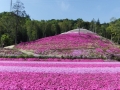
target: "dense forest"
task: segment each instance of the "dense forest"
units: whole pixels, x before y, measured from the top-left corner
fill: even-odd
[[[22,15],[24,14],[20,14],[20,16],[18,11],[16,15],[16,12],[15,11],[11,12],[4,12],[0,13],[0,46],[5,46],[15,44],[17,44],[21,42],[31,41],[42,38],[59,34],[70,30],[75,29],[79,27],[80,28],[84,28],[92,31],[106,38],[110,39],[115,42],[118,43],[120,43],[120,19],[118,19],[112,18],[110,23],[102,23],[101,25],[99,18],[98,20],[92,19],[92,21],[91,22],[85,21],[80,18],[79,18],[76,20],[65,19],[55,20],[56,19],[48,20],[31,20],[29,15],[28,14]],[[15,4],[13,8],[15,9]]]

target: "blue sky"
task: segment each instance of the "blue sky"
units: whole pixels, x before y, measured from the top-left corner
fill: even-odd
[[[120,0],[19,0],[24,3],[26,13],[30,15],[31,19],[40,20],[60,19],[66,19],[64,18],[72,19],[76,19],[81,18],[85,21],[90,21],[94,18],[96,21],[99,17],[101,23],[106,22],[110,22],[111,17],[120,18]],[[10,11],[10,0],[1,0],[0,5],[0,12],[6,11]],[[13,3],[17,2],[15,1],[17,0],[13,0]]]

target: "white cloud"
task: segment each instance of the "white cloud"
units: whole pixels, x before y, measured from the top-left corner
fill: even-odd
[[[67,11],[69,9],[70,5],[69,3],[62,1],[61,4],[61,8],[63,11]]]

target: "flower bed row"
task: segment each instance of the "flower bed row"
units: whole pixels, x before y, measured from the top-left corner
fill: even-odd
[[[82,74],[61,74],[53,73],[55,74],[49,73],[29,73],[23,72],[25,73],[11,72],[0,72],[0,89],[3,90],[119,90],[120,88],[120,73],[115,73],[117,74],[111,73],[113,74],[107,73],[100,73],[92,74],[88,73]]]
[[[94,67],[92,68],[97,67],[120,67],[120,64],[119,63],[115,63],[113,62],[109,63],[103,62],[105,63],[100,62],[102,63],[98,62],[99,63],[93,62],[91,63],[87,62],[83,63],[85,62],[71,62],[73,63],[67,62],[46,62],[48,63],[44,62],[40,61],[42,62],[23,62],[17,61],[19,62],[15,61],[17,62],[13,61],[15,62],[8,61],[10,62],[3,61],[2,63],[0,60],[0,66],[16,66],[20,67],[18,66],[22,67],[20,66],[25,67],[39,67],[37,68],[44,67],[49,67],[47,68],[52,67],[56,67],[54,68],[61,67],[71,68],[75,68],[80,67],[78,68],[83,67],[91,68]]]
[[[65,62],[72,62],[73,61],[74,62],[74,61],[77,61],[77,62],[104,62],[105,61],[104,59],[58,59],[58,58],[48,58],[48,59],[40,59],[40,58],[0,58],[0,61],[65,61]],[[116,61],[114,60],[114,61]],[[107,60],[106,60],[107,61]],[[111,60],[112,61],[112,60]]]
[[[65,74],[68,73],[66,74],[70,73],[74,74],[75,73],[120,73],[120,64],[117,62],[110,62],[112,63],[108,62],[41,62],[25,61],[27,62],[23,61],[17,61],[19,62],[15,61],[14,62],[12,61],[13,62],[9,61],[0,61],[0,72],[32,72],[47,73],[61,73]]]

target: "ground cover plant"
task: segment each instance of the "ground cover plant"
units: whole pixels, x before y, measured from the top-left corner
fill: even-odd
[[[3,90],[26,90],[30,89],[28,90],[119,90],[120,88],[120,63],[118,62],[100,62],[102,61],[96,62],[62,62],[54,62],[48,61],[47,63],[44,61],[39,62],[37,61],[29,61],[27,62],[23,61],[19,61],[15,60],[17,61],[0,61],[0,89]]]
[[[53,58],[46,58],[48,59],[44,58],[45,59],[37,58],[27,58],[23,57],[25,58],[0,58],[0,61],[48,61],[55,62],[53,61],[62,62],[60,61],[69,62],[90,62],[88,61],[93,62],[104,62],[105,60],[103,59],[67,59]],[[106,61],[110,61],[108,60],[106,60]],[[115,61],[114,59],[113,61]]]
[[[3,77],[0,77],[1,82],[0,83],[1,90],[8,90],[6,89],[13,90],[13,89],[16,90],[33,90],[33,89],[36,90],[119,90],[120,82],[119,76],[120,78],[120,73],[116,74],[103,74],[105,73],[93,74],[62,74],[40,73],[16,73],[18,72],[12,73],[3,73],[5,72],[1,73],[0,74]]]
[[[20,44],[16,46],[16,48],[33,52],[34,53],[41,55],[58,56],[70,56],[74,57],[89,58],[99,58],[110,59],[116,56],[119,56],[120,52],[120,47],[119,47],[109,40],[105,39],[104,39],[96,34],[92,33],[83,33],[77,34],[79,33],[64,33],[66,34],[62,34],[50,37],[43,38],[38,40],[29,42],[21,43]]]
[[[7,52],[12,53],[16,55],[16,57],[6,58],[4,57],[0,58],[0,89],[3,90],[119,90],[120,88],[120,63],[114,59],[117,57],[114,55],[118,55],[117,59],[118,59],[120,52],[120,48],[112,42],[97,35],[98,34],[90,33],[64,33],[66,34],[62,34],[37,40],[36,41],[21,43],[16,46],[12,49],[5,49],[1,49],[1,53],[3,53]],[[17,50],[19,52],[25,53],[27,54],[24,56],[20,56],[23,54],[16,54]],[[27,55],[28,53],[32,53],[32,55],[31,56]],[[7,54],[4,55],[7,56]]]

